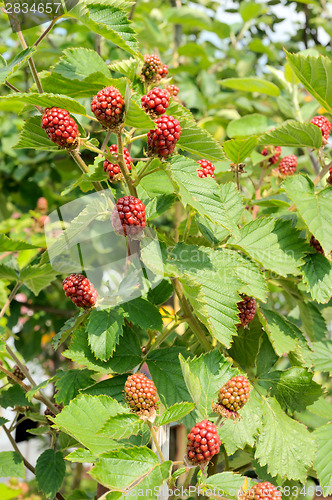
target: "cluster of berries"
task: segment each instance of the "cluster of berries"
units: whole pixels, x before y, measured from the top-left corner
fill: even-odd
[[[282,494],[280,490],[269,482],[265,481],[265,482],[258,483],[248,490],[242,491],[239,495],[238,500],[281,500]]]

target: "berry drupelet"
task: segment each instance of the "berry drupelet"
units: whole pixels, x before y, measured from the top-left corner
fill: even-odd
[[[215,177],[214,175],[215,167],[210,161],[203,159],[197,161],[197,163],[202,167],[199,169],[197,169],[198,176],[201,178],[205,178],[209,176],[213,178]]]
[[[74,304],[85,309],[91,308],[95,305],[97,298],[98,294],[93,285],[84,275],[78,274],[71,274],[63,280],[63,288],[65,292],[66,296],[70,298]]]
[[[235,419],[240,418],[238,411],[244,406],[247,401],[249,397],[250,389],[250,385],[248,379],[240,375],[231,378],[220,390],[218,396],[218,402],[215,404],[213,404],[213,410],[218,413],[227,418]]]
[[[240,301],[237,305],[237,306],[239,310],[239,315],[240,324],[237,326],[244,326],[248,324],[254,319],[256,312],[256,302],[254,298],[246,296],[244,296],[242,301]]]
[[[179,121],[171,116],[163,115],[154,121],[158,128],[149,131],[147,137],[148,151],[148,156],[158,156],[161,158],[166,158],[172,154],[179,139],[181,134],[181,127]]]
[[[98,92],[96,96],[93,97],[91,105],[91,111],[93,112],[100,123],[105,129],[114,130],[118,128],[123,123],[125,106],[124,100],[117,88],[111,86],[105,88]]]
[[[324,251],[319,241],[313,236],[311,236],[310,242],[310,246],[312,246],[316,251],[317,252],[323,254],[321,255],[325,255]]]
[[[155,87],[141,98],[142,105],[146,112],[147,112],[153,116],[161,115],[165,113],[166,109],[168,108],[170,97],[169,93],[165,90],[161,89],[157,87]]]
[[[146,214],[145,205],[138,199],[133,196],[124,196],[118,200],[113,210],[112,219],[113,226],[116,232],[125,236],[137,234],[143,230],[146,225]]]
[[[319,127],[321,130],[323,138],[323,143],[326,144],[328,139],[329,139],[331,131],[331,124],[329,120],[324,116],[322,115],[317,115],[309,122]]]
[[[249,490],[243,491],[239,494],[239,500],[281,500],[282,494],[276,487],[269,482],[265,481],[267,482],[258,483]]]
[[[282,159],[279,164],[278,169],[279,173],[283,176],[289,176],[294,174],[297,168],[297,157],[294,155],[290,155],[283,158]]]
[[[158,400],[156,387],[152,380],[148,379],[143,373],[135,373],[128,377],[125,383],[125,398],[128,405],[133,412],[144,418],[152,418],[155,416],[158,405]]]
[[[277,163],[279,160],[280,154],[281,156],[282,148],[279,146],[276,147],[272,146],[265,146],[261,153],[262,155],[267,156],[271,154],[273,154],[274,155],[269,158],[269,165],[271,165],[271,166]]]
[[[112,163],[106,159],[103,164],[104,172],[108,173],[111,182],[116,182],[119,180],[124,179],[119,165]],[[124,157],[125,163],[129,171],[131,170],[131,165],[132,161],[133,161],[127,148],[124,147]],[[116,158],[118,158],[118,147],[116,144],[109,147],[109,152]]]
[[[187,453],[185,460],[191,465],[198,465],[203,469],[212,458],[215,455],[219,453],[221,441],[216,428],[214,424],[206,420],[203,420],[195,425],[191,430],[187,437],[188,438],[187,445]]]
[[[78,139],[80,135],[78,130],[78,126],[74,119],[69,114],[67,110],[55,107],[46,109],[41,122],[41,126],[45,131],[51,141],[58,145],[59,148],[76,149],[78,146]]]

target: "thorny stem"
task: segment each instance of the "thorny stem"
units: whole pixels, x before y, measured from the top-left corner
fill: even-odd
[[[131,195],[137,198],[137,194],[136,187],[134,186],[127,167],[125,163],[124,156],[122,133],[120,129],[117,134],[118,156],[118,164],[126,182]]]
[[[162,462],[166,462],[165,461],[163,454],[159,445],[157,436],[152,423],[148,421],[147,421],[151,434],[152,438],[160,459]]]
[[[0,319],[3,317],[11,302],[16,294],[16,293],[22,284],[22,282],[18,281],[10,294],[6,302],[1,310],[0,315]]]
[[[182,285],[177,279],[173,278],[172,280],[175,290],[180,302],[183,312],[186,317],[186,321],[199,341],[206,351],[211,351],[211,346],[205,334],[198,321],[192,312],[191,308],[187,300],[184,295]]]

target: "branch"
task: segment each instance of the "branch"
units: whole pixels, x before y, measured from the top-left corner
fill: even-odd
[[[118,163],[119,167],[128,187],[129,191],[131,195],[137,198],[137,192],[135,186],[134,186],[124,159],[124,149],[121,130],[120,129],[117,133],[118,156]]]
[[[16,294],[16,293],[22,284],[22,282],[18,281],[20,282],[17,282],[9,296],[6,302],[1,310],[0,315],[0,319],[3,317],[11,302]]]
[[[89,170],[86,164],[78,151],[74,151],[68,150],[68,153],[79,167],[83,173],[89,174]],[[100,191],[104,190],[104,189],[101,183],[99,182],[94,181],[92,183],[96,191]]]
[[[44,38],[51,30],[55,24],[59,17],[58,18],[54,18],[49,25],[44,31],[41,36],[37,39],[33,46],[36,47],[37,47]]]

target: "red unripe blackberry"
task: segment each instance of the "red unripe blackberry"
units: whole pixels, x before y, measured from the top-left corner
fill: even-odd
[[[270,165],[273,165],[277,163],[279,159],[282,149],[280,146],[275,147],[271,146],[265,146],[261,153],[262,155],[267,156],[273,153],[275,153],[268,160]]]
[[[44,197],[40,197],[37,201],[37,210],[43,212],[47,211],[48,207],[48,202],[46,198]]]
[[[123,177],[121,170],[118,164],[114,164],[105,159],[103,166],[104,171],[109,174],[110,180],[113,182],[115,182],[122,179]],[[129,171],[131,170],[131,162],[133,161],[127,148],[124,147],[124,157],[125,163]],[[115,144],[109,148],[109,152],[118,159],[118,146]]]
[[[172,96],[177,96],[179,94],[180,90],[178,87],[173,84],[170,85],[166,87],[166,91]]]
[[[111,86],[105,88],[98,92],[96,96],[93,97],[91,105],[91,109],[102,126],[106,129],[116,129],[123,122],[125,106],[124,100],[117,88]]]
[[[282,494],[275,486],[268,482],[261,482],[263,483],[258,483],[249,490],[243,491],[239,496],[239,500],[281,500]]]
[[[331,124],[328,119],[325,116],[321,115],[317,115],[309,122],[319,127],[321,130],[323,138],[323,143],[326,144],[331,132]]]
[[[152,115],[160,115],[164,114],[169,104],[170,97],[169,93],[165,90],[161,89],[157,87],[155,87],[141,98],[142,105],[145,110]]]
[[[163,73],[163,66],[159,57],[155,55],[144,55],[144,63],[141,72],[142,79],[143,79],[149,82],[161,80],[161,73]]]
[[[243,376],[234,376],[220,389],[218,397],[218,404],[223,406],[227,410],[232,413],[225,412],[225,416],[232,418],[237,417],[237,415],[231,415],[234,413],[236,414],[245,404],[249,397],[250,389],[250,385],[248,379]]]
[[[129,235],[134,235],[140,233],[146,225],[146,214],[145,205],[141,201],[141,200],[132,196],[124,196],[118,200],[113,210],[112,217],[112,221],[115,231],[126,236]]]
[[[125,384],[125,398],[127,403],[132,411],[147,417],[154,415],[158,406],[157,390],[153,381],[149,379],[142,373],[135,373],[128,377]]]
[[[254,298],[246,296],[244,296],[242,301],[240,301],[237,305],[239,312],[238,316],[240,321],[240,325],[238,326],[244,326],[248,324],[254,319],[256,311],[256,302]]]
[[[206,420],[203,420],[195,425],[191,430],[187,437],[188,438],[187,445],[187,454],[186,458],[190,464],[202,466],[202,468],[211,460],[213,456],[219,453],[221,441],[216,428],[214,424]]]
[[[323,254],[321,255],[325,255],[324,251],[321,245],[317,239],[313,236],[311,236],[310,242],[310,246],[312,246],[316,251],[317,252]]]
[[[198,176],[201,178],[205,178],[209,176],[213,177],[212,178],[216,177],[214,175],[215,167],[209,160],[202,159],[197,161],[197,162],[201,167],[201,169],[197,169]]]
[[[48,421],[48,418],[49,416],[54,418],[56,416],[49,408],[45,408],[47,409],[43,412]],[[58,409],[59,413],[62,411],[63,407],[63,405],[61,404],[55,404],[54,402],[54,406]],[[49,423],[54,423],[50,421],[49,421]]]
[[[75,305],[86,309],[90,308],[94,306],[96,302],[98,294],[93,285],[84,275],[78,274],[71,274],[63,280],[63,288],[67,297],[69,297]]]
[[[41,126],[47,134],[50,140],[59,146],[59,148],[64,148],[73,149],[78,147],[78,139],[80,135],[78,130],[78,126],[74,119],[69,114],[66,110],[56,107],[51,108],[47,108],[42,118]]]
[[[25,375],[19,367],[18,365],[15,365],[12,370],[13,375],[15,376],[22,381],[25,379]]]
[[[290,155],[281,159],[281,160],[278,167],[279,171],[282,176],[289,176],[294,174],[297,168],[297,157],[294,155]]]
[[[328,177],[326,182],[328,182],[326,183],[332,185],[332,167],[330,167],[329,172],[329,177]]]
[[[158,128],[154,130],[150,130],[147,135],[148,151],[148,156],[158,156],[162,158],[170,156],[173,152],[181,134],[181,127],[179,121],[171,116],[163,115],[154,121]]]

